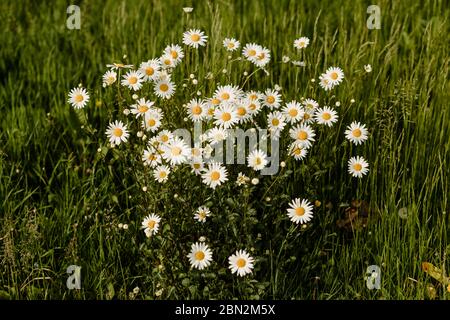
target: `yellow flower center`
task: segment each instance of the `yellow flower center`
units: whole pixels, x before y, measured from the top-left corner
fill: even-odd
[[[202,113],[202,108],[199,106],[197,105],[192,108],[192,112],[194,115],[198,115]]]
[[[147,124],[151,127],[155,126],[156,122],[155,119],[149,119],[147,122]]]
[[[293,150],[293,154],[298,155],[302,154],[301,153],[301,149],[297,147]]]
[[[303,207],[299,207],[295,209],[295,214],[298,216],[303,216],[305,213],[305,209]]]
[[[78,103],[83,101],[84,99],[83,95],[81,94],[77,94],[74,98],[75,102],[76,102]]]
[[[181,148],[177,147],[173,147],[171,150],[173,156],[177,156],[181,154]]]
[[[202,219],[205,219],[206,217],[206,213],[203,211],[199,213],[199,217]]]
[[[305,43],[304,41],[300,41],[299,44],[300,47],[302,47],[306,44]]]
[[[358,129],[354,129],[352,132],[352,135],[355,137],[360,137],[362,133],[360,129],[356,128]]]
[[[272,125],[277,126],[279,125],[279,119],[274,118],[273,120],[272,118]]]
[[[162,135],[164,136],[161,136],[161,141],[163,142],[167,142],[169,139],[170,138],[166,135]]]
[[[231,114],[227,112],[226,112],[222,114],[221,119],[226,122],[230,120],[231,118]]]
[[[168,66],[169,65],[171,65],[171,60],[169,59],[165,59],[164,62],[164,64]]]
[[[228,100],[230,97],[229,93],[225,93],[227,92],[223,93],[222,92],[221,98],[224,100]]]
[[[297,135],[297,138],[300,140],[306,140],[308,137],[308,135],[306,131],[302,130],[300,130]]]
[[[151,67],[147,67],[145,70],[147,76],[152,76],[154,73],[154,69]]]
[[[327,121],[331,119],[331,114],[329,113],[323,113],[322,118]]]
[[[191,36],[191,40],[195,42],[198,42],[200,39],[200,35],[198,34],[192,34]]]
[[[220,100],[216,98],[213,98],[211,101],[212,104],[215,105],[216,105],[220,104]]]
[[[256,109],[256,105],[253,103],[252,102],[249,106],[249,109],[253,111],[254,110]]]
[[[137,77],[133,76],[131,76],[128,81],[129,81],[129,83],[133,85],[134,84],[136,84],[138,80]]]
[[[251,94],[250,96],[250,100],[256,100],[257,99],[257,95],[255,94]]]
[[[258,165],[261,165],[262,161],[262,159],[258,157],[257,157],[255,162],[257,166]]]
[[[298,113],[297,109],[290,109],[289,112],[288,112],[291,117],[295,117],[299,114]]]
[[[228,46],[229,49],[234,48],[234,44],[235,43],[229,42],[227,46]]]
[[[303,118],[306,120],[310,119],[310,115],[307,113],[305,113]]]
[[[200,261],[204,259],[205,257],[205,256],[204,252],[200,251],[197,251],[195,254],[195,258],[196,260],[200,260]]]
[[[362,167],[362,165],[358,163],[357,163],[353,165],[354,170],[357,171],[361,171]]]
[[[271,104],[275,102],[275,98],[272,96],[268,96],[266,100],[269,104]]]
[[[153,229],[156,223],[156,221],[152,220],[151,220],[147,223],[147,227],[150,229]]]
[[[213,116],[214,114],[214,108],[209,108],[208,110],[208,114],[209,116]]]
[[[238,115],[241,116],[245,116],[246,112],[246,109],[243,107],[238,107],[237,110]]]
[[[330,75],[331,79],[333,80],[337,80],[338,76],[337,72],[332,72]]]
[[[119,128],[115,128],[113,131],[113,135],[117,137],[121,137],[123,133],[123,130]]]
[[[213,171],[211,174],[211,179],[212,181],[216,181],[219,180],[220,176],[220,173],[217,171]]]
[[[156,160],[156,156],[153,154],[149,154],[148,156],[148,160],[151,161]]]
[[[201,166],[200,163],[194,163],[193,165],[194,169],[198,169],[196,170],[200,169]]]
[[[164,92],[167,92],[169,88],[167,84],[164,83],[160,85],[160,90]]]
[[[167,175],[168,174],[164,171],[162,171],[159,173],[159,177],[162,179],[164,179]]]
[[[141,113],[144,113],[148,111],[149,109],[149,107],[145,105],[142,105],[138,107],[138,111]]]
[[[238,268],[242,268],[246,266],[246,260],[242,258],[239,258],[236,262],[236,264]]]
[[[254,49],[250,49],[248,52],[248,56],[255,56],[256,55],[256,51]]]
[[[172,50],[171,53],[171,55],[173,59],[177,59],[178,57],[178,52],[176,50]]]

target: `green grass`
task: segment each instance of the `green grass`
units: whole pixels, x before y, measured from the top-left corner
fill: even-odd
[[[382,17],[381,30],[368,30],[366,25],[368,1],[271,1],[195,1],[194,12],[188,16],[180,9],[190,3],[174,1],[81,1],[81,30],[67,30],[66,24],[67,1],[3,1],[0,5],[0,109],[0,297],[19,299],[86,299],[127,298],[135,286],[142,290],[137,298],[153,299],[157,290],[164,287],[162,298],[179,299],[257,298],[278,299],[430,299],[427,287],[434,285],[437,299],[449,299],[446,288],[422,272],[421,263],[427,260],[448,273],[450,170],[449,50],[450,10],[444,1],[378,1]],[[179,74],[197,73],[201,79],[206,71],[231,68],[232,73],[217,76],[216,82],[242,84],[241,74],[249,65],[228,66],[225,51],[218,50],[224,37],[234,36],[243,43],[256,42],[268,47],[272,54],[269,77],[259,73],[247,84],[262,89],[279,83],[287,93],[287,99],[315,96],[322,105],[341,101],[339,130],[329,135],[319,130],[319,142],[304,165],[290,162],[268,193],[273,199],[268,204],[263,197],[275,178],[267,177],[261,185],[236,195],[221,191],[211,194],[207,189],[184,179],[188,169],[181,169],[170,188],[151,183],[152,178],[137,175],[138,161],[109,154],[103,158],[95,151],[106,140],[103,133],[109,120],[112,95],[101,91],[101,76],[107,63],[121,61],[124,53],[128,55],[127,61],[135,64],[158,55],[167,43],[181,43],[181,34],[189,27],[202,28],[210,38],[204,54],[188,57],[199,63],[184,63]],[[208,273],[190,272],[185,257],[187,246],[202,234],[210,239],[239,238],[242,245],[254,246],[258,264],[252,277],[242,280],[232,276],[222,266],[233,245],[227,244],[217,252],[218,262]],[[323,203],[315,212],[313,223],[305,230],[292,229],[284,214],[288,200],[302,193]],[[337,227],[336,221],[344,217],[344,204],[360,198],[369,203],[371,219],[365,228],[349,232]],[[143,215],[148,209],[173,216],[173,222],[154,243],[147,241],[139,228]],[[66,104],[68,90],[81,82],[90,89],[92,100],[86,113],[89,125]],[[191,217],[193,209],[211,200],[218,215],[208,229],[187,229],[181,216]],[[328,95],[310,82],[331,65],[341,66],[347,75],[344,83]],[[345,124],[358,119],[369,125],[371,136],[367,143],[356,150],[345,143],[342,134]],[[293,56],[292,40],[301,35],[310,36],[311,44],[302,57],[309,65],[298,69],[280,62],[283,55]],[[356,183],[346,172],[346,159],[357,152],[371,162],[371,174]],[[82,291],[69,291],[66,287],[66,268],[72,264],[82,265]],[[367,290],[364,278],[366,267],[373,264],[382,268],[382,290]],[[408,208],[408,218],[402,219],[397,213],[402,206]],[[117,223],[129,223],[129,231],[118,230]],[[372,64],[373,73],[365,74],[363,65]],[[148,193],[140,192],[142,185],[151,185]],[[173,113],[173,127],[182,120]],[[245,212],[242,224],[238,223],[240,212]],[[262,240],[255,240],[255,233],[262,233]],[[223,225],[241,226],[238,230]]]

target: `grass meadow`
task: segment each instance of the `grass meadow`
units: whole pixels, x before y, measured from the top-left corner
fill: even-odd
[[[450,9],[446,1],[292,1],[278,0],[256,1],[77,1],[81,9],[81,30],[71,30],[66,27],[68,1],[4,1],[0,5],[0,256],[0,299],[449,299],[450,237],[448,227],[450,212],[450,162],[449,57]],[[200,87],[208,95],[213,94],[215,83],[254,87],[261,91],[279,84],[288,100],[310,97],[337,110],[340,120],[331,131],[317,129],[317,143],[303,162],[285,159],[287,164],[276,176],[260,177],[260,183],[237,191],[233,183],[240,169],[230,169],[230,181],[213,191],[200,183],[188,168],[179,167],[166,185],[156,183],[138,157],[124,156],[123,148],[107,149],[105,131],[111,116],[115,94],[102,88],[102,77],[108,63],[117,62],[136,64],[158,56],[168,43],[181,43],[184,30],[199,28],[208,36],[207,46],[198,51],[190,50],[177,73],[178,79],[194,73],[201,83],[208,71],[215,74],[213,85]],[[221,43],[226,36],[238,39],[242,45],[252,41],[270,49],[269,75],[244,62],[231,64]],[[190,245],[203,235],[214,248],[214,264],[202,271],[191,269],[187,257]],[[314,203],[314,218],[305,226],[296,226],[285,216],[289,201],[301,195]],[[253,274],[241,278],[228,272],[227,257],[238,248],[245,248],[256,258]],[[184,115],[175,107],[189,101],[199,89],[191,85],[177,93],[172,104],[161,104],[170,128],[182,127]],[[339,87],[326,93],[317,84],[319,74],[332,65],[343,68],[346,77]],[[371,135],[357,150],[342,136],[346,125],[355,120],[365,123]],[[145,214],[156,211],[166,219],[157,236],[148,240],[140,227]],[[347,158],[361,153],[370,163],[370,172],[361,179],[352,178],[347,171]],[[81,113],[67,103],[67,93],[81,82],[92,98]],[[81,265],[82,289],[68,291],[66,268],[71,265]],[[381,289],[368,290],[365,278],[368,265],[378,265],[381,270]],[[367,29],[367,9],[373,3],[381,9],[381,29]],[[195,223],[192,216],[196,208],[207,203],[214,215],[204,224]],[[303,35],[312,41],[302,52],[294,50],[293,41]],[[441,271],[440,281],[423,270],[422,262],[429,262]],[[305,68],[282,62],[284,56],[306,61]],[[242,72],[256,73],[247,81]],[[188,5],[195,9],[189,14],[182,11]],[[369,63],[373,70],[368,74],[363,67]],[[128,230],[117,227],[126,223]]]

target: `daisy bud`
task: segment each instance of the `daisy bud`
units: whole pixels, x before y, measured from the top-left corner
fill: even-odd
[[[193,8],[191,7],[184,7],[183,10],[185,13],[191,13],[193,10]]]
[[[336,107],[338,107],[342,104],[338,101],[335,103]]]
[[[287,56],[283,56],[282,58],[282,62],[284,63],[288,63],[290,60],[291,59]]]
[[[186,83],[182,83],[184,84],[182,85],[184,88],[188,86],[187,85]]]
[[[280,164],[280,165],[283,169],[286,165],[286,164],[283,160]]]
[[[243,74],[245,75],[243,76],[248,76],[248,72],[246,71],[245,70]]]
[[[271,198],[270,197],[266,197],[265,200],[266,202],[270,202],[271,200]]]
[[[232,56],[230,55],[229,54],[228,59],[232,59]]]
[[[142,131],[138,131],[137,133],[137,137],[141,138],[142,137],[144,133]]]
[[[178,194],[175,193],[174,196],[175,200],[176,199],[178,198]]]
[[[201,242],[205,242],[206,241],[206,237],[202,236],[199,238],[200,243]]]
[[[144,134],[142,137],[142,140],[146,140],[147,138],[148,137]]]
[[[196,85],[198,84],[198,80],[197,79],[193,79],[192,82],[195,86]]]
[[[350,102],[353,103],[355,102],[355,99],[351,99]]]
[[[123,56],[123,59],[126,59],[127,57],[127,55],[125,53]]]
[[[226,71],[228,70],[224,69],[223,68],[222,73],[226,74],[228,72]]]
[[[139,287],[135,287],[133,290],[133,293],[136,295],[139,293],[140,289]]]
[[[119,229],[122,229],[123,228],[123,224],[121,223],[119,223],[118,226]]]
[[[313,84],[315,81],[315,79],[314,78],[310,80]]]
[[[201,91],[197,91],[197,95],[200,96],[201,95]]]
[[[251,182],[253,185],[257,185],[259,183],[259,179],[257,178],[253,178]]]
[[[20,170],[18,169],[15,170],[16,173],[20,173]]]
[[[123,111],[124,115],[129,115],[130,114],[130,110],[128,109],[124,109]]]
[[[98,148],[97,151],[99,153],[103,150],[100,148]]]
[[[133,94],[132,97],[135,101],[137,99],[140,97],[136,94]]]
[[[190,74],[189,76],[192,80],[193,78],[194,80],[195,76],[194,74]]]
[[[123,227],[124,230],[127,230],[128,228],[128,224],[124,224]]]
[[[146,192],[147,191],[147,187],[145,185],[142,189],[142,191]]]

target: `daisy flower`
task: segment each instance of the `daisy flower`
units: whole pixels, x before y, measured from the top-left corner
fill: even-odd
[[[248,121],[251,117],[252,116],[248,109],[249,103],[247,100],[243,99],[240,99],[236,104],[236,111],[238,119],[240,123],[244,123]]]
[[[257,67],[262,68],[268,63],[270,62],[270,56],[271,58],[270,52],[267,48],[261,47],[256,56],[254,60],[252,61]]]
[[[337,112],[331,108],[330,108],[326,106],[323,108],[319,108],[316,110],[315,117],[317,123],[320,124],[324,124],[330,127],[336,122],[337,122],[338,118]]]
[[[206,135],[207,135],[208,140],[211,145],[214,145],[223,141],[228,137],[228,133],[226,129],[214,127],[208,130]]]
[[[202,172],[204,168],[204,164],[203,159],[202,157],[193,157],[190,162],[191,168],[191,172],[195,174],[196,175],[200,175]]]
[[[314,130],[308,125],[302,124],[290,129],[289,133],[291,137],[291,138],[295,139],[297,143],[299,143],[302,147],[307,148],[311,147],[312,143],[312,142],[316,140],[314,139],[315,135]]]
[[[365,65],[364,64],[364,68],[367,73],[373,72],[372,71],[372,66],[369,64]]]
[[[129,69],[133,68],[133,65],[128,65],[120,63],[115,63],[111,64],[108,64],[106,65],[107,67],[113,69],[111,70],[125,69]]]
[[[315,100],[311,99],[306,99],[301,103],[303,103],[304,109],[303,119],[303,123],[308,124],[314,122],[314,115],[316,110],[319,106],[319,105]]]
[[[168,54],[169,55],[175,60],[176,64],[180,62],[184,57],[184,53],[181,47],[177,44],[171,44],[164,49],[164,55]]]
[[[213,189],[215,189],[215,188],[223,183],[228,180],[227,176],[228,174],[226,168],[219,163],[215,162],[212,162],[208,164],[208,168],[206,169],[202,175],[203,183],[204,183]]]
[[[240,42],[237,40],[233,38],[225,38],[223,41],[223,46],[229,51],[233,51],[237,50],[240,46]]]
[[[236,108],[232,104],[226,103],[227,104],[223,104],[216,109],[215,108],[214,115],[214,120],[215,118],[214,124],[221,127],[226,129],[230,128],[237,123],[238,123],[239,119],[238,120]]]
[[[199,30],[200,29],[192,29],[185,32],[184,31],[183,38],[183,42],[184,44],[192,47],[197,49],[200,46],[205,46],[207,41],[208,36],[204,35],[204,32]]]
[[[329,67],[326,72],[326,76],[329,80],[330,81],[332,86],[338,85],[339,84],[343,81],[344,77],[344,74],[342,69],[338,67]]]
[[[262,109],[262,108],[261,104],[259,100],[252,100],[247,98],[245,101],[247,101],[246,110],[251,114],[249,115],[254,116],[259,113]]]
[[[364,142],[368,139],[368,130],[367,130],[365,125],[355,121],[348,126],[347,125],[347,129],[345,132],[345,137],[350,141],[356,145],[362,144]]]
[[[266,166],[268,162],[266,153],[262,150],[256,149],[251,152],[247,157],[248,167],[250,167],[254,170],[257,171],[261,170]]]
[[[295,101],[288,102],[282,111],[285,116],[286,120],[292,124],[296,123],[301,120],[302,120],[304,116],[304,112],[302,107],[301,104]]]
[[[238,276],[244,276],[248,274],[252,273],[252,269],[254,268],[254,258],[249,255],[245,250],[237,250],[235,254],[231,255],[228,259],[229,263],[229,267],[231,270],[232,274],[237,273]]]
[[[144,75],[143,79],[145,80],[143,81],[148,81],[155,80],[158,76],[158,74],[161,68],[160,61],[157,59],[151,59],[153,60],[149,60],[146,62],[142,62],[140,65],[138,70]]]
[[[156,132],[159,128],[161,126],[161,122],[163,115],[162,116],[162,111],[159,109],[155,109],[157,110],[152,110],[148,111],[144,114],[143,121],[143,126],[147,131]]]
[[[131,113],[137,116],[135,117],[138,118],[141,116],[145,116],[145,115],[150,109],[154,104],[154,102],[145,100],[145,98],[142,98],[138,100],[137,99],[136,104],[131,105]]]
[[[175,68],[177,63],[178,62],[174,59],[173,59],[172,55],[168,54],[165,54],[159,58],[162,68],[167,69]]]
[[[170,80],[164,79],[159,79],[155,84],[154,88],[154,92],[158,97],[166,99],[170,99],[174,93],[175,91],[176,86]]]
[[[281,101],[281,96],[278,91],[270,89],[267,89],[264,94],[263,97],[262,101],[263,105],[271,109],[278,109],[280,105]]]
[[[73,108],[78,109],[84,108],[90,97],[86,89],[79,87],[71,89],[71,90],[68,95],[69,97],[68,101],[72,106]]]
[[[261,92],[253,91],[254,90],[250,91],[245,94],[245,98],[249,100],[250,101],[258,101],[263,99],[263,94]]]
[[[198,208],[194,216],[194,219],[199,221],[203,223],[206,222],[206,218],[210,216],[210,212],[209,208],[205,206],[202,206]]]
[[[217,87],[216,92],[215,90],[214,97],[217,98],[221,103],[222,101],[229,102],[233,102],[237,100],[241,95],[241,91],[238,86],[226,85],[225,86],[221,86]]]
[[[369,163],[362,157],[358,156],[356,157],[352,157],[348,162],[348,172],[354,177],[361,178],[368,173],[369,169]]]
[[[145,165],[149,166],[153,168],[160,164],[161,164],[161,157],[159,153],[157,152],[152,151],[148,149],[145,149],[143,153],[142,159]]]
[[[148,237],[150,237],[158,232],[161,219],[158,215],[154,214],[151,214],[144,218],[141,229],[144,229],[145,235]]]
[[[185,142],[179,137],[176,137],[166,144],[162,146],[163,154],[162,152],[162,157],[167,161],[173,166],[187,162],[189,155],[190,157],[190,152],[189,148]]]
[[[308,152],[307,148],[304,147],[300,144],[296,142],[292,142],[288,149],[289,150],[289,154],[294,157],[295,160],[301,160],[305,158]]]
[[[173,133],[168,130],[163,130],[159,132],[156,138],[158,139],[156,140],[162,143],[167,143],[173,139]]]
[[[301,49],[305,48],[309,45],[310,41],[309,38],[305,37],[301,37],[295,40],[294,41],[294,47],[297,49]]]
[[[121,82],[122,85],[128,87],[131,91],[131,89],[135,91],[140,90],[143,84],[144,76],[141,72],[137,71],[135,71],[129,70],[124,76],[123,74],[123,78]]]
[[[313,215],[313,211],[312,213],[313,206],[308,200],[296,198],[289,204],[290,208],[287,209],[288,214],[287,214],[291,221],[297,224],[299,223],[302,224],[309,222],[312,219]]]
[[[116,82],[117,78],[117,74],[115,71],[109,70],[103,75],[102,80],[103,78],[103,87],[109,86]]]
[[[285,126],[286,125],[285,118],[285,116],[280,112],[276,111],[271,113],[268,116],[268,127],[272,137],[276,139],[280,136],[281,132]]]
[[[250,180],[250,178],[246,176],[246,175],[241,172],[240,171],[236,180],[236,184],[239,186],[244,185]]]
[[[154,178],[157,182],[162,183],[166,182],[171,171],[169,167],[166,165],[160,165],[154,170],[153,174]]]
[[[126,126],[124,125],[122,121],[117,121],[110,123],[106,131],[106,135],[108,136],[109,140],[112,145],[118,145],[122,142],[127,142],[129,135],[129,133]]]
[[[192,121],[196,122],[200,121],[205,117],[207,110],[206,104],[202,101],[198,99],[192,99],[186,106],[188,116]]]
[[[191,266],[200,270],[202,270],[210,265],[212,260],[212,253],[208,246],[206,244],[199,242],[192,244],[190,253],[189,253],[187,257],[189,258]]]
[[[326,74],[321,74],[323,75],[319,76],[319,83],[322,88],[326,91],[328,91],[332,89],[333,87],[333,85],[329,78]]]
[[[248,60],[252,62],[256,59],[257,54],[261,49],[262,48],[258,45],[254,43],[249,43],[244,46],[242,53],[245,57]]]

